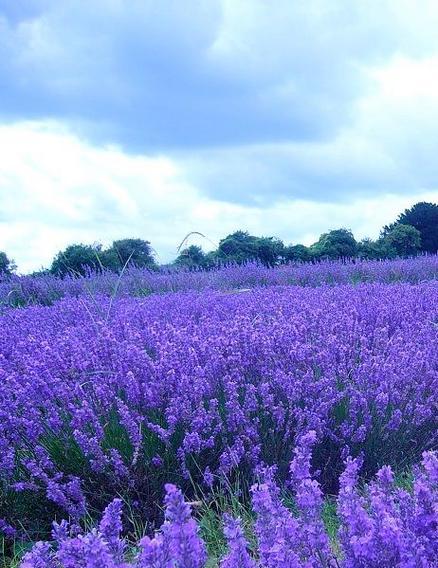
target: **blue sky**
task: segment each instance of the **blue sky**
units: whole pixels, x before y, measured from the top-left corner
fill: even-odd
[[[150,239],[162,262],[174,258],[179,243],[190,230],[204,232],[213,243],[237,228],[309,245],[321,232],[341,226],[351,228],[358,237],[376,237],[382,225],[393,220],[400,211],[419,200],[438,201],[438,139],[436,132],[438,109],[438,3],[430,0],[305,0],[159,0],[65,0],[0,0],[0,248],[15,258],[22,272],[46,265],[58,250],[73,242],[109,242],[117,238],[133,236]]]

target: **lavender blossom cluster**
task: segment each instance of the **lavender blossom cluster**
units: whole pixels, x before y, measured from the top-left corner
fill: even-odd
[[[0,318],[0,478],[5,497],[0,500],[0,521],[11,530],[50,523],[54,515],[68,514],[77,525],[88,509],[101,510],[117,494],[132,502],[135,514],[147,519],[156,516],[164,483],[176,482],[187,495],[194,483],[207,489],[224,478],[252,483],[262,467],[275,466],[281,484],[289,477],[289,464],[298,439],[310,431],[315,432],[313,460],[323,492],[336,493],[346,456],[362,458],[362,475],[369,479],[385,464],[401,470],[420,460],[422,452],[437,446],[438,367],[438,288],[433,281],[420,284],[366,284],[331,287],[269,287],[238,294],[215,291],[185,292],[141,298],[68,298],[50,307],[33,306],[20,310],[7,310]]]
[[[60,279],[49,274],[37,276],[12,276],[0,281],[0,308],[33,305],[50,305],[59,299],[84,296],[91,297],[100,295],[124,297],[149,295],[155,293],[197,290],[229,290],[252,287],[283,285],[315,286],[369,282],[386,283],[403,282],[416,283],[438,279],[438,254],[410,259],[400,259],[380,261],[372,261],[355,259],[350,261],[322,261],[314,264],[308,263],[292,263],[271,268],[256,264],[222,266],[214,270],[207,271],[201,270],[197,271],[179,270],[170,267],[152,271],[146,269],[130,268],[120,277],[112,272],[91,273],[83,278],[71,277]]]
[[[156,536],[142,538],[128,557],[129,546],[122,536],[122,502],[117,498],[106,508],[98,528],[84,535],[64,522],[54,525],[52,536],[55,543],[39,542],[24,558],[20,568],[202,568],[208,565],[224,568],[432,568],[437,565],[438,555],[438,457],[432,452],[424,452],[422,467],[417,469],[411,493],[395,486],[392,469],[387,466],[380,469],[365,494],[357,488],[357,478],[360,465],[358,460],[348,459],[346,468],[341,477],[337,504],[340,523],[339,535],[335,542],[330,541],[321,519],[322,493],[318,483],[312,477],[310,471],[311,448],[316,441],[316,432],[310,431],[301,438],[290,466],[291,479],[298,509],[294,515],[282,502],[279,489],[274,480],[272,468],[264,473],[265,479],[252,487],[253,506],[256,517],[254,525],[255,543],[250,548],[239,519],[224,515],[224,532],[228,546],[226,554],[217,562],[207,564],[206,547],[200,536],[200,532],[181,491],[171,484],[166,484],[165,521]]]

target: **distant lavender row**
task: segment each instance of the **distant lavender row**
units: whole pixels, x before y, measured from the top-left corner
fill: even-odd
[[[14,276],[0,283],[0,306],[24,306],[34,304],[49,305],[63,297],[94,296],[98,295],[139,296],[167,292],[210,289],[225,290],[261,286],[284,285],[316,286],[326,284],[344,284],[362,282],[380,282],[385,283],[402,282],[417,283],[438,278],[438,255],[432,255],[408,259],[377,261],[330,261],[313,264],[290,264],[272,268],[251,264],[243,266],[231,266],[209,271],[192,272],[163,269],[157,272],[132,268],[126,271],[120,279],[115,273],[94,274],[81,278],[66,278],[62,280],[50,275],[33,277],[29,276]]]
[[[6,311],[0,318],[0,476],[9,498],[0,502],[0,515],[10,524],[31,527],[37,517],[41,525],[53,511],[49,504],[79,519],[89,505],[98,510],[116,494],[124,494],[142,516],[152,517],[165,482],[177,482],[186,492],[193,481],[208,488],[221,476],[238,476],[249,482],[264,463],[277,466],[279,479],[285,480],[297,437],[312,429],[318,435],[313,456],[324,490],[335,491],[345,455],[363,455],[363,473],[369,477],[384,463],[403,468],[418,460],[422,451],[437,445],[438,363],[438,285],[432,282],[415,285],[362,284],[320,288],[286,287],[259,288],[242,294],[216,292],[184,292],[140,298],[61,299],[55,306]]]
[[[159,532],[151,538],[146,536],[139,541],[136,554],[122,537],[122,500],[116,499],[108,506],[97,529],[85,534],[64,522],[54,524],[53,533],[56,549],[46,542],[38,543],[22,562],[21,568],[201,568],[217,566],[222,568],[432,568],[437,566],[438,552],[437,526],[438,522],[438,457],[432,453],[424,453],[422,468],[417,470],[411,492],[396,487],[392,470],[386,466],[381,469],[365,494],[357,488],[359,464],[357,460],[347,460],[346,468],[341,477],[337,509],[340,527],[334,543],[330,541],[321,519],[323,501],[319,484],[312,479],[310,469],[310,447],[315,433],[309,432],[296,451],[290,469],[297,510],[295,516],[283,504],[271,472],[265,472],[264,482],[252,486],[253,507],[257,517],[252,530],[257,541],[250,547],[240,521],[225,513],[224,518],[224,531],[227,542],[227,549],[221,559],[209,558],[198,528],[191,515],[191,508],[184,500],[182,493],[174,485],[166,484],[165,521]]]

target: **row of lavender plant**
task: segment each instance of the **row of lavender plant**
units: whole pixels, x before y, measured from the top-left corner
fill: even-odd
[[[402,469],[419,460],[422,451],[435,447],[437,440],[438,364],[438,287],[433,282],[416,285],[367,284],[320,288],[270,287],[239,294],[214,292],[170,294],[143,299],[65,299],[50,307],[33,306],[22,310],[8,310],[0,319],[0,473],[4,496],[0,501],[0,518],[11,527],[43,531],[54,515],[66,513],[78,521],[88,508],[100,511],[116,493],[130,501],[134,516],[155,518],[164,482],[175,482],[187,493],[194,484],[210,487],[221,475],[251,483],[261,465],[276,465],[279,479],[285,481],[297,436],[311,429],[317,433],[314,461],[324,491],[335,492],[345,455],[363,456],[363,474],[370,478],[384,463]]]
[[[228,546],[224,556],[215,563],[208,555],[198,527],[182,494],[174,485],[166,484],[165,521],[159,532],[152,537],[146,536],[133,548],[122,537],[122,501],[116,498],[105,510],[101,521],[97,528],[85,534],[75,525],[70,526],[67,522],[54,523],[53,534],[54,543],[40,542],[24,558],[20,568],[203,568],[210,565],[225,568],[432,568],[438,563],[438,457],[431,452],[423,454],[422,468],[417,468],[411,492],[395,486],[393,471],[387,466],[381,468],[365,493],[358,488],[359,460],[349,458],[340,480],[340,490],[337,503],[340,526],[335,542],[330,541],[321,518],[323,502],[321,488],[311,476],[310,464],[311,448],[316,440],[316,433],[311,431],[302,437],[290,467],[291,479],[296,501],[296,510],[294,514],[282,502],[279,488],[275,482],[273,468],[264,471],[264,480],[252,486],[252,500],[256,518],[253,529],[257,541],[250,548],[239,519],[224,513],[224,531]]]
[[[121,277],[111,272],[92,274],[82,278],[70,277],[60,279],[50,275],[38,276],[13,276],[0,282],[0,306],[25,306],[35,304],[49,305],[61,298],[72,297],[104,295],[111,296],[115,294],[119,296],[148,295],[154,293],[210,289],[227,290],[258,286],[285,285],[317,286],[325,284],[344,284],[362,282],[380,282],[384,283],[401,282],[417,283],[438,278],[438,255],[431,255],[414,258],[379,261],[354,260],[350,261],[329,261],[312,264],[293,263],[272,268],[254,264],[228,266],[209,271],[180,271],[173,269],[162,269],[158,271],[130,268]]]

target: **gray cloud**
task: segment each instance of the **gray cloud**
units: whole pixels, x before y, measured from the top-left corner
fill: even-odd
[[[437,187],[436,178],[426,181],[431,172],[431,165],[416,174],[416,164],[393,160],[392,150],[374,146],[369,140],[346,136],[329,143],[305,144],[282,144],[206,151],[182,161],[187,177],[207,195],[228,201],[250,204],[268,203],[280,199],[309,199],[327,203],[351,200],[381,193],[411,193]]]
[[[23,3],[0,2],[0,49],[1,117],[5,120],[29,118],[53,118],[66,121],[78,131],[95,140],[117,142],[129,150],[172,151],[186,148],[302,141],[328,140],[352,120],[355,100],[369,87],[362,67],[380,62],[398,49],[422,54],[430,50],[430,32],[434,19],[423,9],[422,29],[410,25],[407,14],[418,10],[418,2],[405,2],[404,19],[399,16],[399,1],[352,3],[346,0],[334,2],[310,0],[304,4],[280,0],[274,3],[252,0],[123,1],[109,0],[67,2],[27,0]]]
[[[91,241],[136,235],[151,239],[167,260],[175,253],[175,244],[190,230],[199,230],[216,239],[239,227],[258,233],[277,234],[286,240],[312,242],[320,232],[336,226],[351,226],[360,235],[376,236],[381,224],[392,221],[402,208],[421,198],[438,199],[438,173],[435,125],[438,119],[438,6],[434,0],[309,0],[305,2],[250,0],[83,0],[75,1],[38,0],[0,1],[0,193],[3,248],[18,247],[16,256],[24,266],[35,266],[33,256],[46,264],[52,254],[73,240]]]

